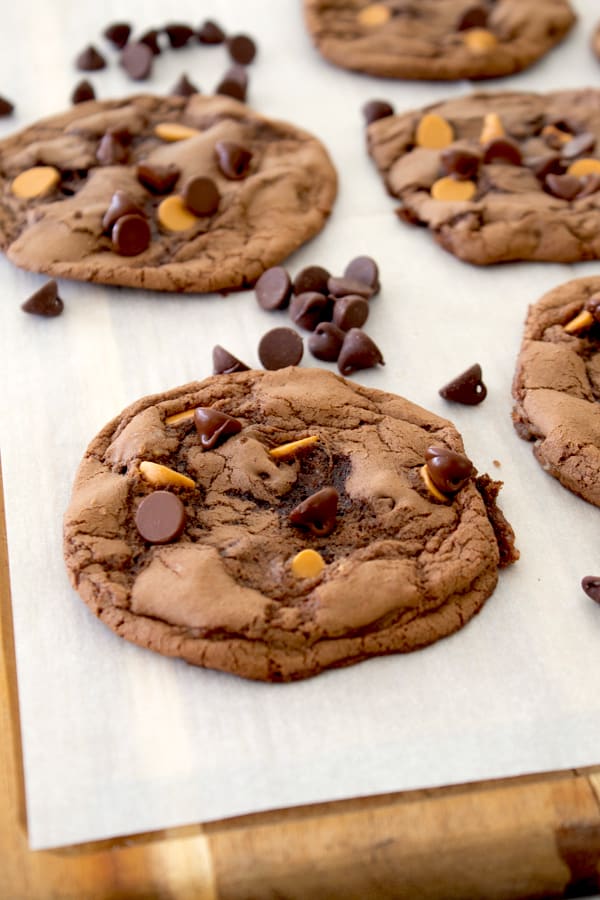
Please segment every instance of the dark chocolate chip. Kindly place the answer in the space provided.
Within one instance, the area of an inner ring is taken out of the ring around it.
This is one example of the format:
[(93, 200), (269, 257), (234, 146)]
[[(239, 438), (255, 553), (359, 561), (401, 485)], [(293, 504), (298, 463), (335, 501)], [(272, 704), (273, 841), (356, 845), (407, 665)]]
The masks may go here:
[(253, 39), (247, 35), (243, 34), (238, 34), (228, 38), (226, 43), (230, 55), (234, 62), (243, 65), (248, 65), (254, 60), (256, 53), (256, 45)]
[(539, 180), (544, 182), (547, 175), (552, 174), (558, 175), (563, 174), (565, 170), (565, 166), (558, 154), (551, 154), (547, 155), (530, 157), (525, 160), (525, 165), (531, 169)]
[(199, 42), (204, 44), (215, 45), (223, 43), (225, 40), (226, 35), (222, 28), (215, 22), (211, 20), (206, 20), (200, 27), (197, 32), (197, 38)]
[(244, 363), (234, 356), (220, 345), (215, 345), (212, 352), (213, 366), (213, 374), (229, 374), (235, 372), (248, 371), (249, 367)]
[(141, 215), (129, 214), (120, 217), (113, 226), (111, 237), (114, 249), (120, 255), (129, 257), (138, 255), (148, 248), (151, 240), (151, 230), (147, 219)]
[(455, 27), (457, 31), (467, 30), (473, 28), (485, 28), (488, 21), (488, 11), (486, 7), (482, 5), (473, 5), (464, 11), (458, 20)]
[(187, 25), (182, 23), (168, 23), (163, 30), (167, 35), (170, 45), (174, 49), (178, 49), (186, 45), (195, 34), (193, 29)]
[(14, 105), (10, 101), (5, 98), (0, 96), (0, 117), (9, 116), (14, 110)]
[(247, 75), (243, 67), (239, 65), (234, 65), (228, 69), (215, 89), (215, 93), (222, 95), (229, 96), (242, 102), (245, 101), (247, 95), (248, 79)]
[(561, 156), (565, 159), (569, 160), (575, 158), (581, 154), (589, 152), (593, 150), (596, 144), (596, 139), (595, 135), (589, 132), (583, 132), (563, 144), (561, 150)]
[(363, 283), (375, 291), (379, 288), (379, 270), (376, 262), (371, 257), (362, 255), (355, 258), (347, 265), (343, 273), (344, 277), (356, 281)]
[(440, 158), (443, 170), (448, 174), (453, 176), (461, 180), (470, 180), (476, 178), (482, 161), (480, 154), (466, 148), (450, 146), (442, 151)]
[(375, 343), (365, 332), (358, 328), (351, 328), (346, 334), (337, 360), (338, 368), (342, 375), (348, 375), (357, 370), (374, 367), (379, 364), (384, 365), (383, 356)]
[(346, 331), (354, 327), (359, 328), (367, 321), (369, 313), (369, 303), (365, 298), (354, 294), (339, 298), (335, 301), (333, 311), (333, 321), (341, 330)]
[(578, 199), (588, 196), (600, 190), (600, 173), (591, 173), (580, 177), (581, 188), (577, 196)]
[(293, 329), (285, 327), (279, 327), (268, 332), (261, 338), (258, 348), (258, 356), (264, 368), (270, 370), (274, 370), (289, 366), (297, 365), (301, 360), (303, 353), (303, 342), (299, 334)]
[(321, 322), (316, 327), (308, 340), (308, 346), (311, 353), (315, 358), (324, 361), (333, 362), (337, 361), (345, 336), (345, 332), (332, 322)]
[(208, 216), (213, 214), (218, 209), (220, 201), (220, 194), (216, 185), (213, 180), (205, 176), (192, 177), (185, 185), (182, 194), (185, 205), (195, 214), (199, 216)]
[(255, 285), (255, 292), (258, 303), (264, 310), (271, 310), (282, 309), (288, 306), (291, 293), (291, 280), (289, 274), (283, 267), (276, 266), (268, 269), (260, 276)]
[(51, 280), (45, 284), (30, 296), (21, 306), (22, 310), (28, 313), (44, 317), (56, 317), (62, 313), (64, 306), (62, 299), (58, 295), (58, 288), (56, 280)]
[(294, 295), (291, 300), (289, 308), (290, 317), (295, 324), (304, 329), (312, 332), (321, 321), (331, 320), (331, 302), (329, 298), (319, 292), (313, 291)]
[(545, 119), (544, 124), (548, 126), (552, 126), (567, 135), (575, 135), (585, 130), (585, 127), (582, 122), (571, 117), (565, 116), (547, 116)]
[(230, 436), (240, 432), (243, 424), (238, 420), (220, 411), (210, 407), (199, 407), (194, 410), (194, 423), (203, 449), (208, 450), (213, 448), (218, 443)]
[(566, 174), (562, 175), (551, 174), (546, 175), (544, 184), (547, 191), (557, 198), (569, 201), (573, 199), (578, 195), (582, 188), (582, 184), (578, 177)]
[(591, 314), (597, 322), (600, 322), (600, 293), (597, 293), (590, 296), (584, 305), (584, 309)]
[(106, 67), (106, 60), (96, 49), (93, 45), (88, 45), (77, 57), (75, 63), (76, 67), (82, 71), (95, 71), (100, 70)]
[(175, 96), (188, 97), (200, 92), (199, 88), (194, 85), (188, 78), (184, 72), (181, 76), (171, 90), (170, 94)]
[(159, 42), (159, 31), (156, 29), (149, 29), (139, 38), (139, 42), (149, 48), (153, 57), (161, 54), (161, 48)]
[(181, 173), (178, 167), (173, 164), (161, 165), (142, 162), (138, 164), (136, 171), (137, 177), (141, 184), (148, 189), (151, 193), (160, 195), (170, 193), (174, 187)]
[(242, 179), (247, 175), (252, 157), (252, 153), (244, 147), (232, 141), (218, 141), (215, 146), (215, 152), (219, 168), (223, 175), (232, 180)]
[(329, 293), (336, 298), (346, 296), (352, 294), (358, 295), (368, 299), (372, 296), (374, 292), (373, 288), (361, 281), (354, 279), (343, 277), (342, 278), (330, 276), (327, 283), (327, 288)]
[(483, 401), (487, 394), (487, 389), (482, 379), (482, 370), (480, 364), (475, 364), (459, 375), (449, 383), (440, 389), (439, 393), (444, 399), (466, 405), (477, 405)]
[(366, 124), (368, 125), (377, 120), (394, 115), (394, 109), (392, 105), (386, 101), (374, 99), (364, 104), (362, 108), (362, 113)]
[(108, 166), (126, 163), (128, 159), (129, 153), (127, 148), (115, 133), (107, 132), (100, 141), (96, 153), (96, 158), (100, 164)]
[(140, 41), (127, 44), (122, 52), (120, 61), (122, 66), (132, 80), (145, 80), (150, 76), (152, 69), (154, 52), (147, 43), (140, 40)]
[(426, 449), (425, 455), (427, 470), (434, 485), (441, 491), (445, 493), (455, 493), (465, 485), (473, 473), (473, 466), (470, 460), (464, 455), (443, 447), (433, 446)]
[(295, 526), (307, 528), (313, 534), (320, 537), (330, 535), (336, 526), (339, 495), (336, 489), (332, 487), (325, 487), (311, 495), (292, 510), (289, 514), (289, 521)]
[(582, 589), (589, 598), (600, 604), (600, 577), (588, 575), (583, 578), (581, 582)]
[(138, 506), (135, 517), (136, 526), (142, 538), (146, 541), (153, 544), (165, 544), (178, 539), (184, 531), (186, 520), (185, 508), (179, 497), (169, 491), (159, 490), (147, 495)]
[(293, 293), (298, 294), (310, 291), (317, 291), (324, 294), (328, 294), (328, 289), (327, 284), (331, 274), (324, 268), (320, 266), (308, 266), (301, 270), (296, 276), (293, 281)]
[(109, 206), (102, 220), (103, 231), (110, 231), (119, 218), (126, 215), (143, 215), (143, 212), (129, 193), (123, 190), (117, 190), (113, 195)]
[(90, 82), (86, 80), (81, 80), (75, 87), (71, 95), (71, 101), (73, 105), (95, 99), (95, 92), (93, 87)]
[(522, 165), (522, 155), (519, 147), (515, 142), (507, 138), (497, 138), (487, 143), (484, 148), (484, 153), (483, 160), (484, 164), (497, 163), (503, 163), (518, 166)]
[(127, 44), (132, 30), (130, 24), (123, 22), (118, 22), (110, 25), (104, 30), (103, 35), (111, 44), (118, 49), (122, 49)]

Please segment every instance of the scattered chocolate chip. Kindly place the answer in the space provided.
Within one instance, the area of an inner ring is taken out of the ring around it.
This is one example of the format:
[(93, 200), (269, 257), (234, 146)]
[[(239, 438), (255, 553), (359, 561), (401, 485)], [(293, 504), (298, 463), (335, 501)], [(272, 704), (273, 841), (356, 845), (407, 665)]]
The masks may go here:
[(199, 407), (194, 410), (194, 423), (203, 449), (208, 450), (212, 448), (227, 437), (240, 432), (242, 428), (242, 422), (220, 411), (210, 407)]
[(193, 29), (187, 25), (182, 23), (168, 23), (163, 30), (167, 35), (170, 45), (174, 49), (178, 49), (186, 45), (195, 34)]
[(107, 26), (102, 35), (117, 49), (122, 49), (128, 42), (131, 32), (131, 27), (128, 23), (122, 22), (118, 22)]
[(432, 446), (426, 449), (425, 455), (427, 470), (434, 485), (444, 493), (456, 493), (464, 486), (472, 475), (474, 470), (471, 461), (464, 455), (443, 447)]
[(229, 374), (235, 372), (248, 371), (249, 367), (244, 363), (234, 356), (220, 345), (215, 345), (212, 352), (213, 366), (213, 374)]
[(310, 291), (317, 291), (324, 294), (328, 294), (328, 289), (327, 284), (331, 274), (324, 268), (320, 266), (308, 266), (301, 270), (296, 276), (293, 281), (293, 290), (295, 294), (298, 294)]
[(476, 178), (482, 161), (480, 154), (467, 148), (449, 146), (441, 152), (440, 160), (444, 171), (447, 175), (452, 175), (461, 180), (471, 180)]
[(225, 33), (221, 27), (215, 22), (211, 20), (206, 20), (200, 27), (197, 32), (197, 38), (200, 43), (212, 45), (220, 44), (224, 42), (226, 37)]
[(473, 28), (485, 28), (488, 20), (488, 11), (485, 6), (479, 5), (473, 5), (464, 11), (456, 23), (456, 30), (461, 31)]
[(245, 66), (249, 64), (254, 60), (256, 53), (256, 45), (252, 38), (244, 34), (238, 34), (227, 39), (227, 47), (230, 55), (234, 62)]
[(498, 138), (488, 142), (485, 146), (483, 160), (484, 164), (497, 163), (504, 163), (517, 166), (522, 165), (522, 155), (519, 147), (515, 142), (507, 138)]
[(308, 340), (308, 346), (311, 353), (315, 358), (324, 361), (333, 362), (337, 361), (346, 333), (333, 322), (321, 322), (316, 327)]
[(93, 87), (90, 82), (86, 80), (81, 80), (75, 87), (71, 95), (71, 101), (73, 105), (95, 99), (95, 92)]
[(147, 220), (143, 215), (129, 214), (120, 217), (113, 226), (111, 237), (114, 249), (120, 255), (129, 257), (138, 255), (148, 248), (151, 240), (151, 229)]
[(449, 383), (440, 389), (439, 393), (444, 399), (466, 405), (477, 405), (483, 401), (487, 395), (487, 389), (482, 379), (482, 370), (480, 364), (475, 364), (459, 375)]
[(600, 190), (600, 174), (596, 173), (591, 173), (588, 175), (580, 177), (581, 188), (577, 196), (578, 199), (588, 196)]
[(285, 327), (279, 327), (268, 332), (261, 338), (258, 348), (258, 356), (264, 368), (270, 370), (274, 370), (289, 366), (297, 365), (301, 360), (303, 353), (303, 342), (299, 334), (293, 329)]
[(244, 147), (232, 141), (218, 141), (215, 146), (215, 152), (219, 168), (223, 175), (232, 180), (237, 180), (243, 178), (247, 175), (252, 157), (252, 153)]
[(368, 125), (377, 120), (390, 116), (394, 114), (394, 109), (391, 104), (386, 101), (373, 99), (364, 104), (362, 108), (362, 113), (366, 124)]
[(243, 67), (239, 65), (234, 65), (228, 69), (223, 77), (215, 89), (215, 93), (222, 95), (229, 96), (242, 102), (246, 100), (248, 81), (247, 75)]
[(348, 375), (357, 370), (374, 367), (379, 364), (384, 365), (383, 356), (375, 343), (365, 332), (358, 328), (351, 328), (346, 334), (337, 360), (338, 368), (342, 375)]
[(351, 295), (339, 298), (335, 301), (333, 311), (333, 321), (342, 331), (347, 331), (354, 327), (359, 328), (366, 322), (369, 314), (369, 303), (365, 298), (358, 295)]
[(148, 189), (151, 193), (160, 195), (170, 193), (174, 187), (181, 173), (178, 167), (173, 164), (161, 165), (142, 162), (138, 164), (136, 171), (137, 177), (141, 184)]
[(179, 497), (169, 491), (159, 490), (147, 495), (138, 506), (135, 517), (136, 526), (142, 538), (146, 541), (153, 544), (166, 544), (179, 538), (184, 531), (186, 520), (185, 508)]
[(343, 274), (344, 278), (349, 279), (363, 283), (375, 291), (379, 289), (379, 270), (377, 264), (371, 257), (362, 255), (355, 258), (346, 266)]
[(288, 273), (283, 267), (275, 266), (268, 269), (260, 276), (255, 285), (255, 292), (258, 303), (265, 310), (273, 310), (282, 309), (288, 306), (291, 293), (291, 281)]
[(562, 175), (551, 174), (546, 175), (544, 184), (547, 191), (557, 198), (569, 201), (575, 198), (579, 193), (582, 187), (580, 180), (575, 176), (566, 174)]
[(30, 314), (46, 317), (56, 317), (62, 313), (64, 306), (62, 299), (58, 295), (58, 288), (56, 280), (51, 280), (45, 284), (30, 296), (21, 306), (22, 310)]
[(290, 316), (293, 322), (300, 327), (309, 331), (313, 331), (320, 322), (331, 319), (331, 300), (320, 292), (312, 291), (299, 294), (295, 294), (291, 299), (289, 308)]
[(188, 97), (201, 91), (190, 81), (185, 73), (183, 73), (171, 90), (170, 94), (175, 96)]
[(334, 297), (338, 298), (352, 294), (364, 297), (365, 299), (369, 299), (373, 295), (374, 291), (372, 287), (365, 283), (354, 279), (343, 277), (342, 278), (330, 276), (327, 283), (328, 292)]
[(588, 312), (592, 314), (593, 318), (598, 322), (600, 322), (600, 293), (597, 293), (590, 296), (584, 305), (584, 309)]
[(9, 116), (14, 110), (14, 105), (9, 101), (5, 98), (0, 96), (0, 117)]
[(600, 577), (590, 575), (583, 578), (581, 582), (581, 586), (586, 595), (595, 602), (600, 604)]
[(115, 133), (107, 132), (101, 139), (96, 152), (96, 157), (99, 163), (108, 166), (126, 163), (129, 155), (127, 148)]
[(561, 150), (561, 157), (568, 160), (573, 159), (583, 153), (587, 153), (593, 150), (596, 144), (596, 139), (595, 135), (589, 132), (583, 132), (563, 144)]
[(326, 536), (332, 533), (336, 525), (339, 495), (336, 489), (332, 487), (325, 487), (311, 495), (292, 510), (289, 514), (289, 520), (292, 525), (307, 528), (313, 534), (320, 537)]
[(103, 217), (102, 221), (103, 231), (110, 231), (119, 218), (126, 215), (143, 215), (143, 211), (138, 206), (130, 194), (123, 190), (117, 190), (113, 195), (109, 206)]
[(563, 174), (565, 170), (565, 166), (558, 154), (550, 154), (536, 157), (530, 157), (525, 160), (525, 165), (531, 169), (539, 180), (544, 182), (548, 174)]
[(148, 47), (150, 50), (153, 56), (160, 55), (161, 51), (159, 40), (159, 31), (156, 29), (149, 29), (140, 37), (138, 42)]
[(148, 43), (141, 41), (127, 44), (122, 52), (120, 61), (122, 66), (132, 80), (145, 80), (150, 76), (152, 69), (154, 53)]
[(75, 64), (78, 69), (82, 71), (95, 71), (100, 70), (106, 67), (106, 60), (96, 49), (93, 45), (89, 45), (76, 57)]
[(213, 214), (218, 209), (220, 201), (220, 194), (216, 185), (213, 180), (205, 176), (192, 177), (185, 185), (182, 194), (185, 205), (195, 214), (199, 216), (208, 216)]

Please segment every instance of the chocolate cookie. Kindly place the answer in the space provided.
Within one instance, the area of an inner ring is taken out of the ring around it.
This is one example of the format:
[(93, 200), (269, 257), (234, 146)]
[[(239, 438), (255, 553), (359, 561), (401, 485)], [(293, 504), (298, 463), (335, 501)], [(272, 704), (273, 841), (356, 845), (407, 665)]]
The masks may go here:
[(263, 270), (283, 259), (323, 227), (336, 195), (336, 174), (325, 149), (315, 137), (288, 124), (267, 119), (229, 97), (194, 95), (190, 97), (140, 96), (121, 100), (81, 103), (64, 113), (40, 122), (0, 142), (0, 245), (16, 265), (60, 277), (165, 291), (202, 292), (245, 287), (254, 283)]
[(520, 437), (534, 442), (534, 453), (544, 470), (555, 477), (567, 488), (595, 505), (600, 506), (600, 276), (573, 280), (551, 291), (529, 309), (524, 335), (513, 384), (514, 407), (513, 417), (515, 427)]
[(494, 503), (500, 484), (476, 475), (452, 424), (395, 395), (359, 386), (324, 370), (291, 368), (274, 371), (246, 371), (211, 377), (137, 402), (108, 424), (89, 446), (79, 470), (65, 521), (65, 558), (72, 582), (93, 612), (120, 635), (151, 650), (258, 680), (285, 681), (311, 676), (329, 667), (346, 665), (376, 655), (414, 650), (458, 630), (478, 611), (495, 587), (499, 568), (517, 558), (511, 529)]
[(600, 91), (591, 88), (542, 94), (509, 92), (474, 94), (403, 114), (383, 116), (367, 125), (368, 148), (390, 194), (403, 201), (397, 215), (407, 223), (428, 225), (438, 243), (462, 260), (481, 265), (512, 260), (568, 262), (600, 258)]
[(543, 56), (565, 36), (576, 19), (568, 0), (484, 0), (478, 4), (470, 0), (386, 0), (379, 2), (364, 0), (304, 0), (305, 19), (315, 45), (326, 59), (341, 67), (383, 77), (436, 80), (481, 79), (508, 75), (521, 71)]

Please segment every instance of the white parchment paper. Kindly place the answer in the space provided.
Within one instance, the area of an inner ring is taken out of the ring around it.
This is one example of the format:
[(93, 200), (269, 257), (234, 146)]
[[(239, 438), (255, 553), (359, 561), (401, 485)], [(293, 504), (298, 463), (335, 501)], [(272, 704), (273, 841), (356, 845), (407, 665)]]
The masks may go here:
[[(367, 329), (384, 352), (386, 367), (360, 376), (370, 386), (396, 391), (455, 421), (478, 468), (506, 481), (501, 504), (515, 528), (523, 559), (506, 573), (482, 613), (459, 634), (419, 653), (375, 660), (287, 686), (261, 685), (188, 666), (129, 645), (94, 619), (70, 587), (62, 564), (61, 521), (75, 471), (87, 443), (111, 417), (137, 398), (211, 373), (211, 348), (218, 341), (249, 364), (258, 365), (256, 347), (263, 332), (289, 319), (260, 310), (251, 291), (229, 296), (176, 296), (61, 282), (66, 312), (54, 321), (25, 316), (19, 304), (46, 280), (0, 261), (0, 434), (6, 505), (30, 846), (47, 847), (310, 802), (599, 763), (600, 740), (600, 609), (580, 591), (581, 576), (600, 573), (599, 511), (569, 493), (543, 472), (512, 428), (510, 385), (527, 306), (545, 291), (577, 275), (600, 273), (599, 262), (573, 266), (524, 263), (486, 269), (469, 268), (435, 246), (428, 233), (399, 223), (364, 148), (361, 105), (373, 97), (389, 98), (399, 111), (469, 90), (469, 85), (387, 82), (336, 70), (317, 56), (303, 28), (299, 0), (209, 0), (200, 6), (187, 0), (166, 6), (157, 0), (111, 0), (92, 6), (68, 1), (22, 0), (4, 7), (0, 92), (17, 101), (17, 116), (0, 123), (0, 135), (69, 106), (69, 95), (79, 77), (71, 61), (92, 40), (112, 58), (110, 69), (90, 76), (101, 98), (136, 92), (99, 35), (109, 21), (130, 19), (140, 31), (170, 19), (199, 24), (204, 17), (216, 18), (229, 32), (246, 31), (257, 38), (260, 52), (250, 71), (250, 103), (263, 113), (300, 124), (322, 137), (339, 169), (341, 193), (325, 232), (287, 261), (292, 273), (314, 262), (338, 274), (357, 253), (371, 253), (380, 263), (383, 290), (373, 303)], [(594, 0), (578, 0), (579, 24), (563, 46), (529, 72), (489, 88), (547, 89), (600, 84), (600, 67), (589, 51), (589, 36), (600, 7)], [(147, 88), (165, 94), (183, 72), (209, 93), (229, 64), (225, 49), (196, 47), (162, 54)], [(481, 362), (490, 395), (479, 408), (451, 407), (438, 396), (438, 388), (475, 361)]]

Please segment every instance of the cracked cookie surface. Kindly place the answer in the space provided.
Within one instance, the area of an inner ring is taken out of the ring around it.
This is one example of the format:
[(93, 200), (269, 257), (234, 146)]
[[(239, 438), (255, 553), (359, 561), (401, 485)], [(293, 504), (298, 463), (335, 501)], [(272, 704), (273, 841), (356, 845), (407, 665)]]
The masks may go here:
[[(322, 229), (334, 202), (337, 187), (336, 172), (324, 147), (315, 137), (287, 123), (270, 120), (229, 97), (194, 95), (188, 98), (140, 96), (119, 100), (81, 103), (65, 113), (41, 121), (0, 142), (0, 246), (17, 266), (59, 277), (171, 292), (203, 292), (242, 288), (253, 284), (265, 269), (281, 261)], [(157, 210), (164, 197), (148, 189), (136, 176), (138, 163), (153, 167), (176, 167), (180, 175), (171, 197), (193, 178), (209, 177), (215, 184), (221, 199), (216, 211), (195, 216), (188, 212), (189, 227), (176, 231), (163, 227)], [(117, 252), (102, 221), (116, 191), (123, 191), (150, 225), (150, 241), (147, 248), (130, 257)], [(244, 177), (224, 175), (215, 151), (217, 142), (231, 142), (252, 155)], [(16, 197), (12, 187), (17, 177), (39, 168), (59, 175), (39, 197)], [(154, 132), (155, 126), (175, 123), (192, 129), (186, 140), (163, 139)]]
[[(271, 372), (251, 371), (215, 376), (139, 401), (106, 426), (90, 445), (79, 469), (65, 520), (65, 560), (73, 584), (96, 615), (120, 635), (136, 643), (195, 664), (265, 681), (289, 681), (381, 654), (414, 650), (458, 630), (477, 612), (495, 588), (499, 567), (516, 560), (512, 531), (494, 502), (499, 485), (486, 477), (473, 478), (445, 503), (429, 494), (420, 474), (428, 445), (437, 444), (462, 453), (462, 440), (452, 424), (395, 395), (367, 388), (320, 369), (289, 368)], [(144, 541), (135, 524), (136, 509), (155, 488), (143, 475), (147, 461), (170, 467), (195, 485), (170, 485), (185, 507), (185, 529), (178, 539), (157, 546)], [(290, 511), (326, 485), (339, 493), (335, 527), (327, 534), (292, 525)], [(203, 449), (196, 427), (185, 414), (201, 406), (234, 418), (241, 424), (211, 449)], [(305, 549), (318, 553), (324, 564), (318, 573), (300, 578), (291, 563)], [(303, 451), (279, 458), (270, 450), (300, 440)]]

